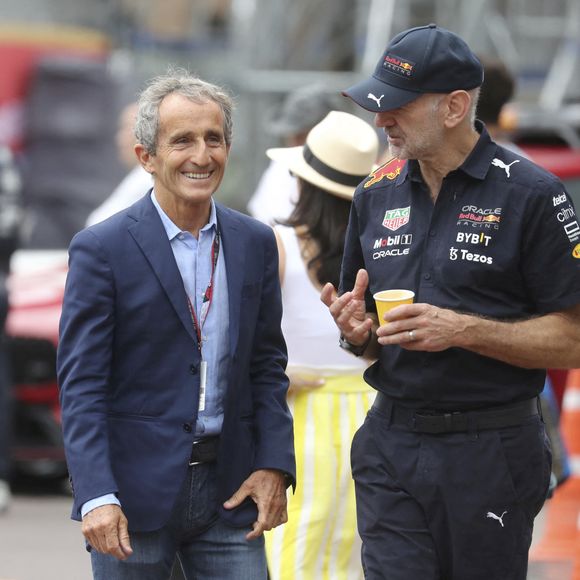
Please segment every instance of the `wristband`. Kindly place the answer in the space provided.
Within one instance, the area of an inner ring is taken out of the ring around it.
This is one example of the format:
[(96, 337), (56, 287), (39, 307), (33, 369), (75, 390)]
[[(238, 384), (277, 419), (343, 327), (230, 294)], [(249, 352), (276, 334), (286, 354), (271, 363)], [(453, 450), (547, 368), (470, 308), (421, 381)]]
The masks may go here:
[(339, 346), (343, 349), (358, 357), (362, 356), (369, 344), (373, 333), (369, 330), (367, 340), (361, 345), (355, 345), (351, 343), (341, 334), (339, 341)]

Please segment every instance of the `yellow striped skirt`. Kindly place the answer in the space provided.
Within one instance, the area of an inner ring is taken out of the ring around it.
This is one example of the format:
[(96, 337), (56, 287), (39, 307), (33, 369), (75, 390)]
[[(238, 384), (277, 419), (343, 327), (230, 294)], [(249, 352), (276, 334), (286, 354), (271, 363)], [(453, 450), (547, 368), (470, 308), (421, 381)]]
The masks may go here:
[(362, 374), (327, 377), (325, 385), (318, 389), (298, 392), (289, 396), (288, 403), (294, 418), (295, 442), (297, 469), (296, 495), (288, 494), (288, 522), (266, 534), (266, 549), (271, 580), (355, 580), (364, 578), (360, 562), (361, 543), (356, 527), (355, 493), (350, 466), (350, 448), (353, 435), (362, 423), (373, 400), (376, 392), (363, 381)]

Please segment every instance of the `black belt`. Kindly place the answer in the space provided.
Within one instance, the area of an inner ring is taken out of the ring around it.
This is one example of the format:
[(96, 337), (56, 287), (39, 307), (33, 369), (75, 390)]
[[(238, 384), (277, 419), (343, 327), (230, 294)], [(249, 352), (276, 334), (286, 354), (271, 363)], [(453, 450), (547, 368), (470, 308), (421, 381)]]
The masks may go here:
[(390, 418), (391, 424), (406, 428), (412, 431), (431, 434), (469, 432), (473, 431), (505, 428), (520, 425), (525, 420), (539, 414), (538, 397), (524, 401), (507, 405), (477, 410), (461, 412), (428, 411), (403, 407), (379, 391), (373, 404), (373, 408)]
[(216, 461), (219, 443), (219, 437), (207, 437), (209, 438), (199, 440), (193, 442), (192, 449), (189, 461), (189, 466)]

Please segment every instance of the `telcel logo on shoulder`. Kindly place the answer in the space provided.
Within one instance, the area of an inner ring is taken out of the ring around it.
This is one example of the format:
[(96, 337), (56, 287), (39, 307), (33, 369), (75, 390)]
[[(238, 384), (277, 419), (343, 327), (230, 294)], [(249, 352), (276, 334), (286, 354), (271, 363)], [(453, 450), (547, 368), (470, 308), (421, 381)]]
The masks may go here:
[(555, 207), (567, 201), (567, 197), (565, 193), (563, 193), (557, 196), (553, 196), (553, 206)]

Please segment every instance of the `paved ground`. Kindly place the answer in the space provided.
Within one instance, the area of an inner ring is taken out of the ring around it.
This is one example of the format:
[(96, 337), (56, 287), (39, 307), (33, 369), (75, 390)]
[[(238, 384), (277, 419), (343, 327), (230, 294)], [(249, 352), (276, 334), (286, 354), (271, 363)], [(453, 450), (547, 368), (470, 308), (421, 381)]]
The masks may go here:
[(15, 497), (8, 512), (0, 516), (0, 580), (91, 580), (89, 556), (85, 551), (79, 525), (69, 519), (71, 499), (63, 495), (19, 495)]

